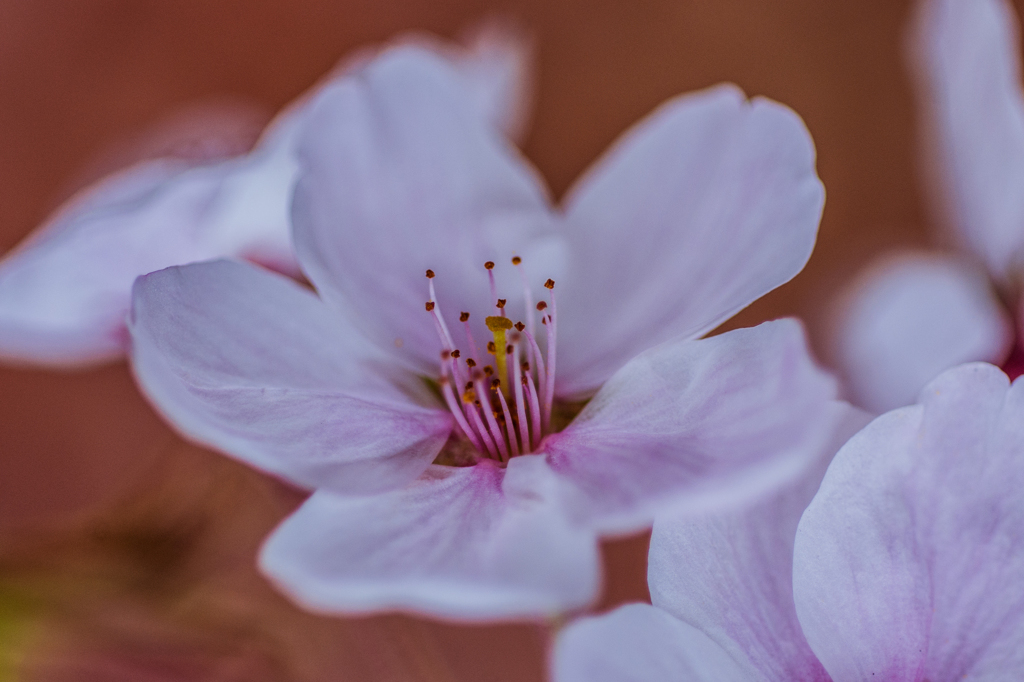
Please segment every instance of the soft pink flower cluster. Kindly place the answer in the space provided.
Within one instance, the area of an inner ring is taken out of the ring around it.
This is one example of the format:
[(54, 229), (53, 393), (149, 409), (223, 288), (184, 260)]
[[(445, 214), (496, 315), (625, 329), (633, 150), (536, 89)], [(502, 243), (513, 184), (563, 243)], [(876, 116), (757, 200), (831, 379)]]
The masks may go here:
[[(83, 192), (0, 265), (0, 354), (13, 361), (71, 366), (128, 354), (136, 379), (153, 404), (183, 435), (308, 490), (310, 497), (266, 541), (259, 560), (264, 574), (298, 603), (320, 612), (361, 613), (396, 609), (468, 621), (565, 617), (593, 604), (601, 588), (597, 539), (653, 528), (649, 575), (653, 602), (573, 622), (557, 638), (552, 665), (559, 680), (892, 680), (1017, 679), (1024, 671), (1024, 390), (991, 365), (964, 361), (1006, 359), (1013, 332), (985, 277), (948, 259), (914, 257), (879, 269), (850, 292), (836, 340), (842, 387), (810, 356), (801, 324), (789, 318), (707, 336), (732, 315), (799, 273), (813, 249), (824, 200), (810, 135), (792, 110), (725, 85), (671, 99), (625, 133), (554, 206), (539, 176), (508, 139), (522, 127), (528, 106), (528, 51), (518, 38), (490, 26), (465, 49), (414, 37), (356, 56), (277, 118), (250, 153), (232, 158), (161, 159), (134, 166)], [(924, 0), (916, 42), (928, 127), (954, 225), (1009, 301), (1019, 294), (1024, 218), (1024, 109), (1009, 11), (1002, 0)], [(898, 406), (863, 428), (871, 417), (841, 400), (842, 394), (875, 413)]]

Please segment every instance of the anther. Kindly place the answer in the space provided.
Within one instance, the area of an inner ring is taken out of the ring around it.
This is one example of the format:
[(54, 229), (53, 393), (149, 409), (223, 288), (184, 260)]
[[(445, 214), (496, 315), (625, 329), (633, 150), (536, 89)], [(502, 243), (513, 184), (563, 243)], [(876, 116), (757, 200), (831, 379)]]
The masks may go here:
[(471, 368), (475, 367), (477, 363), (474, 359), (470, 358), (469, 357), (466, 361), (467, 366)]
[(470, 313), (468, 312), (461, 312), (460, 315), (460, 321), (462, 322), (466, 322), (470, 317)]
[(520, 321), (514, 325), (517, 331), (522, 332), (525, 328), (525, 324)]
[(426, 272), (426, 278), (431, 279), (435, 277), (435, 272), (431, 269), (427, 269)]
[(511, 261), (513, 265), (517, 265), (521, 264), (522, 260), (520, 256), (516, 256), (512, 257)]
[(489, 341), (487, 345), (487, 349), (489, 353), (493, 354), (496, 353), (496, 347), (494, 342), (493, 341)]
[(507, 300), (508, 299), (502, 299), (498, 298), (496, 303), (496, 307), (498, 308), (502, 308), (502, 309), (506, 306)]
[(548, 278), (544, 284), (544, 287), (550, 290), (554, 288), (555, 282), (553, 281), (555, 280)]
[(484, 367), (483, 371), (486, 376), (492, 376), (494, 372), (493, 368), (489, 365), (488, 365)]
[(434, 310), (435, 306), (435, 302), (431, 301), (427, 301), (425, 304), (425, 308), (427, 312), (431, 312)]
[(491, 380), (491, 385), (492, 389), (497, 389), (501, 384), (500, 379), (496, 378), (495, 378)]
[(442, 361), (446, 361), (450, 359), (449, 358), (453, 356), (452, 352), (446, 349), (441, 351), (441, 357)]
[(451, 351), (450, 356), (453, 358), (458, 358), (462, 355), (458, 349), (455, 349)]
[(543, 311), (547, 308), (547, 304), (545, 301), (541, 301), (536, 304), (536, 309), (539, 311)]
[(512, 354), (513, 350), (513, 346), (510, 344), (506, 346), (506, 355)]
[(492, 261), (489, 261), (485, 262), (484, 267), (488, 270), (492, 270), (495, 266), (494, 262)]

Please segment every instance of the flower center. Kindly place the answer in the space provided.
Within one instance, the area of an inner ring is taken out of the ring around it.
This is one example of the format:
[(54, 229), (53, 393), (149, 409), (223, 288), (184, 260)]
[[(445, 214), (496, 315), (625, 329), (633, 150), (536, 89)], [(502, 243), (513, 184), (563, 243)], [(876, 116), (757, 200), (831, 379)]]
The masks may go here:
[[(554, 394), (555, 349), (557, 332), (554, 281), (548, 278), (544, 286), (548, 289), (550, 302), (540, 301), (534, 307), (532, 294), (520, 258), (516, 255), (511, 262), (519, 271), (523, 283), (526, 320), (514, 322), (506, 314), (506, 299), (498, 299), (493, 271), (494, 262), (484, 263), (489, 277), (491, 297), (498, 314), (485, 317), (485, 324), (492, 337), (486, 344), (486, 355), (481, 354), (469, 324), (470, 312), (461, 312), (466, 353), (458, 348), (436, 300), (433, 282), (435, 272), (426, 270), (430, 295), (425, 308), (432, 316), (442, 344), (439, 384), (441, 393), (459, 428), (462, 437), (472, 445), (477, 455), (502, 462), (537, 449), (545, 435), (550, 432)], [(536, 338), (534, 322), (538, 313), (546, 331), (546, 358)]]

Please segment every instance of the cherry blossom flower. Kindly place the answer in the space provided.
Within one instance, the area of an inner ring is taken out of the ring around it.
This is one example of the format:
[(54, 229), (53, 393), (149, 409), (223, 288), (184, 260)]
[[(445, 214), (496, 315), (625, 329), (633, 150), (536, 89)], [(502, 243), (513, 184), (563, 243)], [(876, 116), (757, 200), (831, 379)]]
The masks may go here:
[(1021, 87), (1020, 48), (1016, 18), (1009, 3), (1002, 0), (922, 0), (913, 30), (912, 54), (918, 92), (927, 185), (936, 221), (959, 248), (959, 255), (912, 253), (881, 259), (852, 284), (844, 296), (847, 305), (835, 316), (833, 354), (854, 402), (877, 413), (910, 403), (926, 383), (943, 370), (967, 361), (985, 361), (1003, 365), (1013, 378), (1024, 368), (1019, 329), (1024, 320), (1019, 293), (1024, 282), (1024, 98)]
[(1020, 492), (1024, 477), (1024, 381), (1010, 385), (1005, 375), (990, 364), (972, 363), (945, 372), (925, 388), (918, 403), (878, 417), (840, 449), (818, 488), (822, 467), (779, 496), (748, 511), (693, 520), (658, 518), (652, 535), (648, 575), (653, 605), (628, 605), (606, 616), (581, 620), (560, 633), (553, 661), (556, 682), (687, 680), (932, 681), (1019, 679), (1024, 672), (1024, 504)]
[(293, 203), (295, 252), (315, 292), (265, 270), (227, 260), (169, 268), (136, 281), (131, 322), (133, 371), (158, 409), (187, 436), (316, 492), (265, 543), (262, 570), (295, 599), (315, 610), (351, 612), (403, 608), (457, 619), (532, 618), (564, 612), (592, 601), (599, 586), (596, 536), (646, 528), (657, 510), (707, 509), (759, 494), (800, 473), (838, 418), (834, 381), (812, 363), (800, 324), (787, 319), (698, 339), (742, 307), (800, 272), (813, 246), (823, 201), (809, 134), (791, 110), (724, 86), (671, 100), (622, 137), (553, 211), (535, 171), (479, 118), (451, 69), (427, 52), (404, 48), (383, 54), (360, 74), (325, 91), (308, 121), (299, 152), (303, 168)]
[[(6, 361), (71, 367), (119, 358), (127, 346), (125, 320), (130, 304), (131, 284), (137, 276), (168, 266), (219, 257), (242, 257), (289, 274), (299, 274), (290, 242), (289, 202), (298, 170), (295, 145), (310, 106), (322, 88), (357, 71), (376, 51), (366, 49), (345, 60), (324, 80), (285, 109), (274, 119), (250, 153), (217, 160), (223, 151), (242, 152), (207, 134), (181, 158), (164, 157), (141, 162), (103, 179), (74, 196), (0, 263), (0, 357)], [(469, 86), (480, 114), (509, 133), (522, 132), (529, 103), (529, 44), (515, 32), (495, 23), (482, 25), (463, 48), (425, 36), (409, 34), (396, 42), (422, 45), (449, 59)], [(230, 127), (221, 134), (232, 137)]]

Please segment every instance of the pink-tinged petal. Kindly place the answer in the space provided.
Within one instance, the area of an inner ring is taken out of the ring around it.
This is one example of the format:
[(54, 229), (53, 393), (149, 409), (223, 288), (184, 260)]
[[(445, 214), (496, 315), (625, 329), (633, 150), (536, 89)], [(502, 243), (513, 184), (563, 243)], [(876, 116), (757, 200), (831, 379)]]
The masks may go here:
[(375, 373), (385, 374), (380, 358), (315, 295), (286, 278), (244, 263), (218, 261), (170, 268), (140, 278), (135, 286), (130, 324), (132, 368), (144, 391), (169, 421), (187, 437), (304, 486), (354, 493), (372, 492), (402, 485), (418, 477), (437, 455), (452, 429), (451, 416), (442, 409), (421, 406)]
[(1008, 680), (1024, 676), (1024, 497), (1024, 381), (1009, 387), (1006, 376), (990, 365), (975, 363), (948, 370), (923, 390), (919, 404), (880, 416), (839, 451), (799, 525), (794, 552), (794, 593), (798, 616), (810, 645), (836, 682), (852, 680)]
[(648, 562), (648, 580), (653, 604), (704, 632), (734, 658), (758, 672), (746, 679), (817, 682), (829, 679), (804, 639), (794, 608), (792, 585), (792, 560), (794, 540), (800, 516), (815, 493), (833, 455), (871, 417), (847, 405), (830, 438), (800, 477), (763, 501), (738, 511), (694, 516), (659, 517), (654, 524)]
[(623, 136), (572, 190), (566, 203), (567, 233), (572, 258), (560, 300), (558, 391), (566, 396), (590, 393), (630, 358), (651, 345), (679, 336), (694, 338), (710, 330), (759, 297), (797, 275), (813, 250), (825, 192), (815, 172), (815, 154), (811, 138), (799, 117), (786, 107), (759, 97), (749, 102), (735, 86), (721, 86), (669, 101)]
[(676, 340), (651, 349), (632, 360), (610, 380), (565, 430), (547, 438), (542, 445), (554, 470), (564, 478), (567, 509), (575, 521), (609, 532), (629, 532), (649, 525), (655, 513), (708, 510), (759, 495), (798, 475), (817, 455), (842, 411), (835, 398), (835, 381), (816, 366), (809, 355), (802, 327), (795, 320), (785, 319), (700, 340)]
[(630, 604), (605, 615), (577, 620), (558, 633), (552, 659), (552, 682), (664, 682), (668, 680), (691, 682), (749, 682), (762, 679), (756, 670), (736, 660), (700, 631), (655, 607), (644, 604)]
[(0, 357), (8, 361), (71, 365), (102, 361), (122, 355), (125, 345), (124, 320), (129, 308), (131, 284), (138, 275), (170, 265), (213, 256), (202, 244), (202, 223), (211, 210), (211, 190), (223, 179), (227, 166), (219, 165), (188, 169), (175, 162), (150, 162), (111, 177), (77, 197), (38, 232), (0, 262)]
[(597, 547), (593, 535), (568, 526), (558, 507), (555, 479), (539, 456), (523, 456), (512, 459), (505, 470), (488, 461), (470, 468), (431, 466), (419, 480), (403, 489), (374, 496), (350, 497), (318, 491), (269, 538), (261, 553), (262, 570), (298, 602), (316, 611), (354, 613), (401, 609), (460, 621), (550, 617), (588, 604), (596, 595), (599, 585)]
[(1002, 0), (929, 0), (922, 3), (915, 29), (913, 55), (917, 72), (928, 175), (935, 205), (943, 211), (942, 222), (954, 229), (960, 239), (980, 256), (994, 275), (1005, 280), (1011, 278), (1021, 263), (1024, 235), (1020, 227), (1024, 222), (1024, 102), (1021, 89), (1020, 52), (1017, 19), (1010, 4)]
[[(423, 310), (428, 294), (425, 270), (434, 269), (438, 303), (453, 329), (460, 310), (472, 313), (480, 338), (486, 338), (482, 318), (495, 312), (483, 263), (495, 260), (500, 294), (509, 300), (509, 315), (521, 316), (522, 283), (509, 261), (513, 254), (521, 255), (538, 285), (548, 276), (558, 276), (543, 268), (557, 248), (543, 191), (525, 163), (478, 115), (457, 73), (436, 56), (415, 48), (391, 49), (364, 69), (359, 79), (348, 79), (326, 92), (313, 111), (299, 150), (304, 169), (292, 205), (297, 254), (307, 275), (326, 299), (354, 310), (369, 333), (381, 344), (400, 346), (403, 356), (422, 371), (436, 371), (441, 345), (431, 316)], [(456, 346), (463, 344), (460, 333), (456, 333)]]
[(984, 274), (963, 261), (935, 254), (909, 253), (884, 258), (869, 268), (850, 285), (838, 310), (832, 331), (835, 360), (853, 401), (866, 409), (879, 413), (914, 402), (923, 387), (945, 369), (970, 361), (986, 361), (998, 365), (1005, 359), (1013, 343), (1013, 327)]

